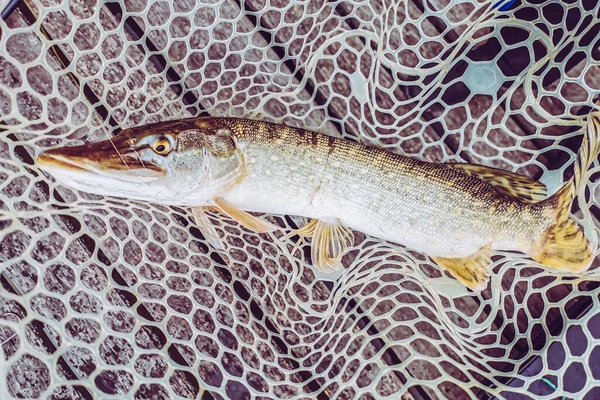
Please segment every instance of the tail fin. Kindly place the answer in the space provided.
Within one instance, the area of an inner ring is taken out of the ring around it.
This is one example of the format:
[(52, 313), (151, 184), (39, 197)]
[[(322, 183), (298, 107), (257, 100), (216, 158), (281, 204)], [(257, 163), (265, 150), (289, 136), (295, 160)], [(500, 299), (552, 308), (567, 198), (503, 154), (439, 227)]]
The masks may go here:
[(553, 195), (539, 204), (543, 207), (549, 207), (555, 210), (555, 223), (547, 229), (534, 245), (529, 255), (535, 260), (547, 266), (572, 272), (582, 272), (588, 269), (594, 257), (592, 250), (580, 227), (574, 221), (569, 218), (569, 214), (573, 200), (581, 185), (585, 174), (596, 158), (600, 150), (600, 123), (599, 114), (595, 112), (589, 115), (586, 131), (575, 165), (574, 176)]
[(582, 272), (588, 269), (593, 259), (593, 255), (588, 242), (578, 224), (568, 217), (575, 192), (575, 185), (572, 178), (560, 190), (542, 203), (551, 203), (556, 211), (555, 221), (535, 243), (529, 255), (536, 261), (546, 266), (573, 272)]
[(575, 187), (577, 191), (581, 185), (583, 178), (585, 174), (597, 157), (600, 152), (600, 112), (596, 111), (589, 114), (587, 124), (586, 131), (584, 135), (581, 147), (579, 151), (575, 165), (574, 178)]

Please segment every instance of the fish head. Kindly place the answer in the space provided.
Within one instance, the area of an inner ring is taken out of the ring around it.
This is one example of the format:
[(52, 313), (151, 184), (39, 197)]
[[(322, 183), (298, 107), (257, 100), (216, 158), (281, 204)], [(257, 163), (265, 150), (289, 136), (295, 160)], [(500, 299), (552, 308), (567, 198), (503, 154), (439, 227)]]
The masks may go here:
[(158, 123), (124, 130), (111, 139), (75, 146), (65, 146), (48, 150), (40, 154), (36, 162), (39, 167), (67, 187), (95, 194), (150, 201), (170, 205), (203, 205), (235, 183), (244, 173), (243, 157), (237, 146), (233, 132), (221, 125), (191, 119), (187, 120)]

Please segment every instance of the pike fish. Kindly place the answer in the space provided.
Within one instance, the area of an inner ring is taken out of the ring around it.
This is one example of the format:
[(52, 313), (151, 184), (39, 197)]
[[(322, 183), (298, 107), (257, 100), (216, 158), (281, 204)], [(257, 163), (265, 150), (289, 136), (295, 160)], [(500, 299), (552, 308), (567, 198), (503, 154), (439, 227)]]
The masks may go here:
[(191, 208), (197, 222), (215, 246), (219, 246), (218, 234), (205, 215), (206, 208), (216, 208), (249, 229), (258, 232), (270, 232), (281, 228), (247, 212), (304, 216), (311, 219), (307, 225), (291, 233), (312, 238), (311, 258), (315, 267), (326, 272), (343, 268), (340, 260), (353, 243), (352, 229), (396, 243), (429, 255), (437, 264), (474, 291), (480, 291), (487, 286), (493, 250), (519, 251), (547, 267), (578, 273), (589, 268), (594, 255), (580, 227), (569, 216), (571, 205), (583, 177), (600, 150), (600, 118), (593, 112), (588, 118), (586, 132), (575, 165), (574, 176), (549, 198), (544, 184), (510, 172), (478, 165), (455, 163), (430, 163), (307, 130), (249, 119), (205, 117), (157, 123), (126, 129), (111, 139), (88, 144), (47, 150), (38, 157), (37, 165), (60, 182), (74, 189), (102, 195), (123, 197)]

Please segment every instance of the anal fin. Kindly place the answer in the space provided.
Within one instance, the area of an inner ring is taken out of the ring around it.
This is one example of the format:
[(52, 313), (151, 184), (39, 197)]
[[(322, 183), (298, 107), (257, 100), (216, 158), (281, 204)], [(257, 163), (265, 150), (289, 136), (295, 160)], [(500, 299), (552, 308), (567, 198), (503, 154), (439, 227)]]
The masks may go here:
[(246, 228), (259, 233), (263, 233), (272, 232), (281, 228), (277, 226), (252, 215), (228, 203), (223, 198), (215, 198), (214, 201), (215, 205), (223, 212)]
[(320, 271), (328, 273), (338, 271), (344, 267), (341, 263), (341, 259), (348, 249), (353, 243), (354, 238), (352, 230), (343, 225), (337, 218), (330, 220), (313, 220), (303, 228), (300, 229), (297, 233), (304, 236), (312, 236), (311, 255), (314, 266)]
[(546, 187), (543, 183), (533, 180), (521, 175), (498, 169), (479, 165), (467, 164), (447, 164), (455, 168), (460, 169), (487, 182), (495, 188), (500, 193), (506, 196), (517, 199), (523, 202), (537, 202), (545, 199), (547, 195)]
[(489, 280), (489, 266), (491, 263), (491, 251), (488, 245), (474, 254), (470, 256), (462, 258), (453, 258), (431, 257), (435, 262), (450, 273), (454, 277), (475, 292), (480, 292), (486, 287)]

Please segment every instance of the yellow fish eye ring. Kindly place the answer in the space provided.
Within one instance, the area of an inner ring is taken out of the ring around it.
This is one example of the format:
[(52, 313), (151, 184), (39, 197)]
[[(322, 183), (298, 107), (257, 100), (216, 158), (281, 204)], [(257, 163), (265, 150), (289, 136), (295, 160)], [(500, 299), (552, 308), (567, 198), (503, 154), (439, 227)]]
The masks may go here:
[(164, 155), (168, 154), (171, 150), (171, 145), (169, 141), (162, 139), (154, 142), (151, 146), (154, 152), (155, 152), (160, 155)]

